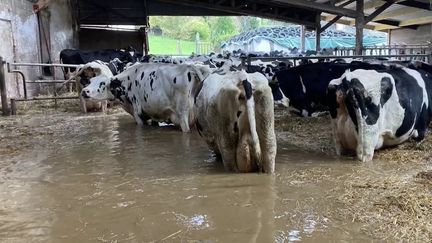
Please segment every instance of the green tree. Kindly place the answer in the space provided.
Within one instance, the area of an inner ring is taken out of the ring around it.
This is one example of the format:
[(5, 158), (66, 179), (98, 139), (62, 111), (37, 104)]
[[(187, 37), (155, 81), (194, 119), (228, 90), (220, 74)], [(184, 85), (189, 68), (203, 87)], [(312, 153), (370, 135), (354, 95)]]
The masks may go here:
[(211, 41), (214, 46), (217, 47), (219, 46), (221, 42), (226, 40), (235, 35), (239, 33), (232, 17), (227, 17), (223, 16), (225, 17), (215, 17), (211, 23), (212, 34), (211, 35)]
[(194, 20), (190, 21), (187, 25), (187, 35), (189, 40), (195, 40), (196, 33), (199, 33), (200, 37), (200, 38), (202, 41), (206, 41), (209, 39), (210, 35), (210, 28), (203, 18), (202, 19)]

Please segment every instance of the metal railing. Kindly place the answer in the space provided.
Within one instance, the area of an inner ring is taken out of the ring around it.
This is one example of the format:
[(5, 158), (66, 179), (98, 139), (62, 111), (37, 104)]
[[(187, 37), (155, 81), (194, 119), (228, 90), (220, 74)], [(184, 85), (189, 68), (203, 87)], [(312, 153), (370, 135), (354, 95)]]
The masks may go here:
[[(66, 99), (78, 99), (79, 95), (75, 96), (58, 97), (57, 90), (54, 84), (65, 83), (76, 83), (74, 79), (68, 80), (28, 80), (22, 71), (18, 69), (12, 69), (11, 67), (21, 67), (25, 66), (36, 67), (71, 67), (76, 68), (81, 65), (61, 64), (54, 64), (32, 63), (8, 63), (4, 61), (2, 57), (0, 57), (0, 90), (2, 105), (2, 115), (16, 115), (17, 111), (16, 103), (19, 102), (35, 101), (44, 100), (54, 100), (54, 104), (55, 110), (57, 107), (57, 100)], [(6, 88), (6, 73), (15, 73), (20, 75), (22, 79), (22, 83), (24, 94), (24, 98), (10, 99), (10, 108), (9, 110)], [(28, 96), (27, 83), (38, 84), (53, 84), (54, 88), (53, 97), (33, 97), (29, 98)], [(5, 64), (7, 68), (5, 69)]]
[(385, 58), (393, 58), (397, 60), (414, 60), (423, 61), (428, 63), (432, 63), (432, 54), (409, 54), (405, 55), (371, 55), (367, 56), (363, 55), (357, 55), (335, 56), (319, 56), (297, 57), (241, 57), (243, 67), (250, 66), (253, 60), (270, 61), (292, 61), (294, 66), (296, 66), (299, 64), (298, 61), (305, 60), (324, 60), (345, 59), (355, 59), (357, 60)]
[[(428, 54), (432, 53), (432, 44), (421, 44), (401, 45), (403, 44), (398, 45), (373, 46), (369, 46), (363, 47), (363, 55), (395, 55), (416, 54)], [(355, 55), (355, 48), (342, 48), (344, 47), (335, 49), (333, 54), (337, 56)]]

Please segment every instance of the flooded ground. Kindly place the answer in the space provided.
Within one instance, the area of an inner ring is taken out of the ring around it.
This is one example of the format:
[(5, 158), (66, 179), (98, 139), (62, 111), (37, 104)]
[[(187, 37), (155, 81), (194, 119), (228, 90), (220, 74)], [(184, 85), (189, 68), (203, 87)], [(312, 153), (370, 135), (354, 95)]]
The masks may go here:
[[(420, 171), (426, 173), (430, 169), (430, 150), (421, 152), (406, 145), (408, 150), (414, 150), (425, 157), (416, 157), (416, 163), (396, 162), (386, 158), (388, 151), (378, 153), (377, 159), (370, 163), (362, 164), (351, 158), (338, 158), (333, 155), (333, 147), (325, 118), (319, 118), (299, 121), (279, 112), (277, 121), (278, 149), (275, 175), (227, 173), (214, 158), (196, 132), (184, 134), (171, 127), (138, 127), (130, 116), (120, 112), (106, 116), (98, 114), (58, 113), (47, 115), (23, 115), (15, 117), (1, 118), (0, 127), (0, 242), (295, 242), (363, 242), (389, 240), (431, 240), (430, 219), (418, 219), (417, 235), (412, 239), (412, 231), (406, 231), (407, 225), (395, 220), (400, 216), (409, 219), (411, 210), (429, 210), (415, 215), (426, 217), (431, 215), (431, 180), (416, 177)], [(397, 187), (404, 192), (414, 191), (410, 196), (423, 198), (418, 207), (405, 209), (396, 203), (399, 195), (392, 195), (392, 187)], [(310, 134), (304, 133), (305, 123)]]

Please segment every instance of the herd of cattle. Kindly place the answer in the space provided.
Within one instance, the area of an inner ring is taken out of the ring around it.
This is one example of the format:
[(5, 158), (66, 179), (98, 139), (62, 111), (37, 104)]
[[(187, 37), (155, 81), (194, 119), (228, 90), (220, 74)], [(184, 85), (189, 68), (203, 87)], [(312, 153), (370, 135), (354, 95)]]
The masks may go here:
[(72, 56), (84, 63), (75, 72), (74, 76), (82, 87), (80, 94), (85, 112), (88, 102), (97, 102), (116, 101), (141, 125), (155, 121), (172, 123), (187, 133), (193, 125), (212, 150), (220, 156), (226, 169), (241, 172), (256, 171), (274, 173), (276, 150), (276, 138), (274, 128), (274, 105), (283, 105), (299, 116), (312, 116), (318, 112), (330, 112), (337, 155), (353, 151), (361, 161), (371, 161), (376, 149), (397, 145), (411, 138), (419, 141), (424, 138), (432, 117), (432, 65), (420, 62), (385, 61), (373, 62), (353, 61), (349, 63), (341, 62), (309, 63), (292, 68), (288, 63), (275, 63), (256, 61), (242, 69), (240, 59), (235, 57), (216, 55), (198, 56), (182, 59), (155, 56), (135, 57), (135, 51), (123, 50), (114, 55), (108, 54), (103, 51), (92, 57), (88, 53), (68, 50), (61, 53), (62, 63), (71, 63)]

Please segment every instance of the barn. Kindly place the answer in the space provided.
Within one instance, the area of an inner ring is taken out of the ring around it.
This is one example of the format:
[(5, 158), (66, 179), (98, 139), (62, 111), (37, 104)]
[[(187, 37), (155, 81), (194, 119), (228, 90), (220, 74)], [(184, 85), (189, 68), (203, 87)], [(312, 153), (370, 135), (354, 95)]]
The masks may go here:
[[(253, 0), (1, 0), (0, 5), (0, 86), (1, 106), (0, 131), (0, 242), (384, 242), (431, 242), (432, 228), (432, 137), (430, 133), (432, 116), (432, 8), (430, 0), (275, 0), (271, 1)], [(292, 26), (254, 30), (225, 42), (226, 52), (180, 58), (147, 55), (148, 46), (149, 16), (253, 16), (287, 22)], [(340, 52), (330, 56), (303, 57), (286, 55), (272, 56), (270, 51), (301, 46), (307, 49), (322, 49), (343, 42), (350, 54)], [(82, 112), (84, 102), (108, 102), (108, 108), (92, 112)], [(66, 63), (60, 60), (60, 53), (67, 48), (68, 57), (80, 57), (84, 63)], [(335, 23), (347, 26), (352, 31), (341, 32), (333, 27)], [(76, 68), (76, 72), (65, 78), (62, 68)], [(120, 25), (134, 25), (127, 32), (114, 28)], [(370, 35), (367, 30), (380, 31), (384, 34)], [(78, 88), (64, 88), (71, 82)], [(96, 56), (107, 61), (86, 59)], [(232, 52), (240, 48), (245, 52)]]

